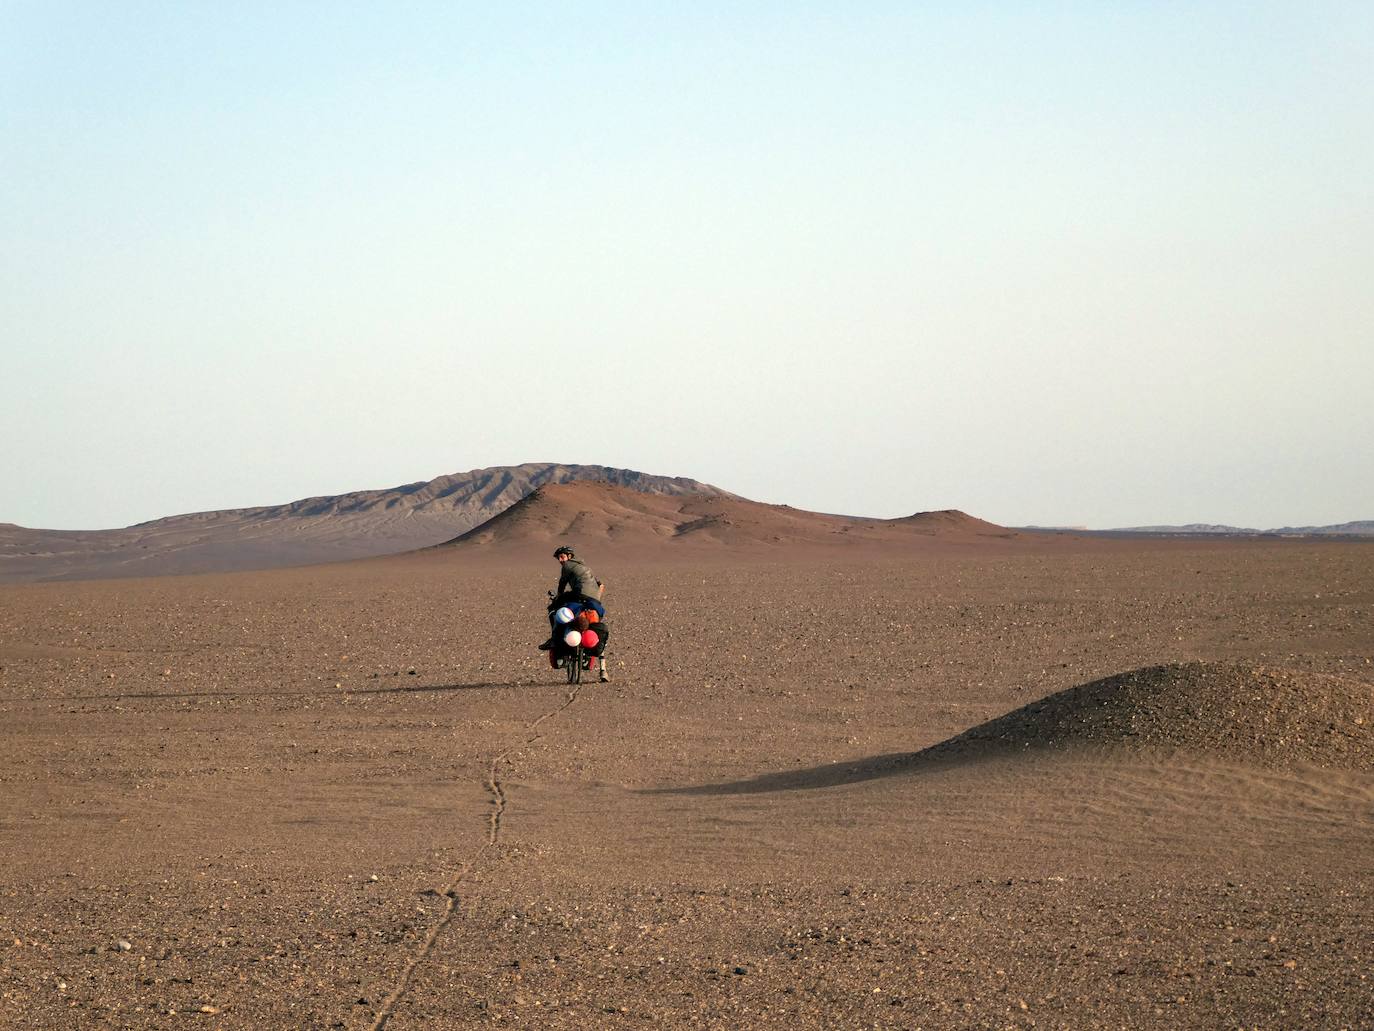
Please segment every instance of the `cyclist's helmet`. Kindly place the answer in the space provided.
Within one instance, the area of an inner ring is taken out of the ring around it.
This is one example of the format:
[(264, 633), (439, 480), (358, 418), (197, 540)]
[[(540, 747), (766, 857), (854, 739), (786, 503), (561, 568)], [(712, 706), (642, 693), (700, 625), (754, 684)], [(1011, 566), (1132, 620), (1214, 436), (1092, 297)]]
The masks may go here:
[(555, 549), (553, 555), (556, 559), (560, 555), (566, 555), (571, 558), (575, 555), (573, 548), (566, 545), (561, 545)]

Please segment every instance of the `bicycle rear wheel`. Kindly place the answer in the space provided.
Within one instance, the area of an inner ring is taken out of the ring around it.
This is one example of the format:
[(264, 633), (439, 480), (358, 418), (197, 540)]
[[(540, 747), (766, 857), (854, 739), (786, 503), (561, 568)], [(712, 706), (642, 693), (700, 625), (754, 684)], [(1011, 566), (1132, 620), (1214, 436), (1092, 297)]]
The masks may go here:
[(564, 659), (564, 663), (568, 684), (579, 684), (581, 679), (583, 660), (583, 649), (579, 647), (574, 649), (571, 655)]

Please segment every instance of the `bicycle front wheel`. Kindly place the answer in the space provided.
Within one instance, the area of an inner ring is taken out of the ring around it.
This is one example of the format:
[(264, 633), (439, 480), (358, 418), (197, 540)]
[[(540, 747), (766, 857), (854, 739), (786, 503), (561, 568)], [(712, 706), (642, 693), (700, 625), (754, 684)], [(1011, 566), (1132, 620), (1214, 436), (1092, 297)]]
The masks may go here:
[(581, 679), (583, 660), (583, 650), (578, 646), (564, 662), (568, 684), (579, 684)]

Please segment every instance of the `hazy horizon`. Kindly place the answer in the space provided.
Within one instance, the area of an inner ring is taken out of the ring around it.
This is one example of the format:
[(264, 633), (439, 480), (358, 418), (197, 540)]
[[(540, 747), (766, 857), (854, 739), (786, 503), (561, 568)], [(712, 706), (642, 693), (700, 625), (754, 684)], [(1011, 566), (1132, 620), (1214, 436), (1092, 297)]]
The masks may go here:
[(1374, 439), (1374, 8), (1357, 4), (926, 6), (715, 5), (665, 12), (630, 4), (178, 7), (74, 3), (0, 7), (0, 272), (0, 435), (0, 521), (51, 529), (108, 529), (168, 516), (397, 486), (476, 468), (553, 460), (701, 479), (755, 500), (868, 517), (954, 507), (1001, 524), (1107, 527), (1200, 523), (1266, 528), (1374, 519), (1374, 481), (1357, 443)]
[[(447, 475), (459, 475), (485, 468), (503, 468), (496, 466), (453, 471), (425, 478), (380, 486), (368, 486), (326, 494), (314, 494), (247, 505), (230, 506), (224, 509), (202, 509), (166, 512), (132, 524), (103, 527), (40, 527), (36, 526), (26, 527), (31, 529), (102, 530), (124, 529), (130, 526), (159, 519), (201, 514), (208, 512), (277, 507), (317, 497), (333, 497), (356, 493), (368, 493), (392, 490), (429, 482)], [(1099, 530), (1124, 529), (1153, 526), (1225, 525), (1238, 529), (1269, 530), (1285, 527), (1338, 525), (1350, 522), (1366, 521), (1360, 515), (1326, 524), (1294, 523), (1260, 526), (1240, 524), (1228, 524), (1199, 520), (1181, 520), (1171, 523), (1140, 524), (1119, 524), (1094, 526), (1078, 523), (1039, 524), (1035, 523), (1006, 523), (1002, 524), (1043, 529), (1076, 529)], [(632, 470), (638, 472), (697, 480), (709, 486), (721, 488), (739, 494), (727, 485), (684, 474), (672, 473), (655, 473), (651, 470)], [(945, 506), (944, 508), (918, 509), (884, 514), (875, 518), (897, 518), (914, 514), (921, 511), (946, 510), (958, 506)], [(523, 462), (511, 463), (507, 467), (526, 465), (581, 465), (606, 466), (606, 463), (594, 463)], [(840, 509), (808, 509), (838, 515), (867, 515)], [(769, 504), (793, 504), (784, 499), (764, 501)], [(765, 500), (742, 495), (752, 502)], [(978, 513), (966, 513), (979, 518), (988, 518)], [(0, 524), (14, 521), (0, 519)]]

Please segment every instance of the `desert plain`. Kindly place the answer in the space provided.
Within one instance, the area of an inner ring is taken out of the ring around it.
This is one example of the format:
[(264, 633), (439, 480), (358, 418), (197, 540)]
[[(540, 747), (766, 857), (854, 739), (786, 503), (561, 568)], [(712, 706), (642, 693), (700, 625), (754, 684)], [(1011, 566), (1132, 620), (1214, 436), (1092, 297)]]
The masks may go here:
[(546, 547), (436, 550), (392, 558), (275, 571), (0, 586), (0, 1028), (1179, 1028), (1353, 1028), (1374, 1026), (1374, 618), (1374, 542), (1253, 540), (1107, 540), (1049, 536), (1001, 542), (637, 550), (600, 538), (579, 550), (607, 584), (611, 682), (569, 686), (534, 647), (545, 636), (544, 595), (558, 574)]

